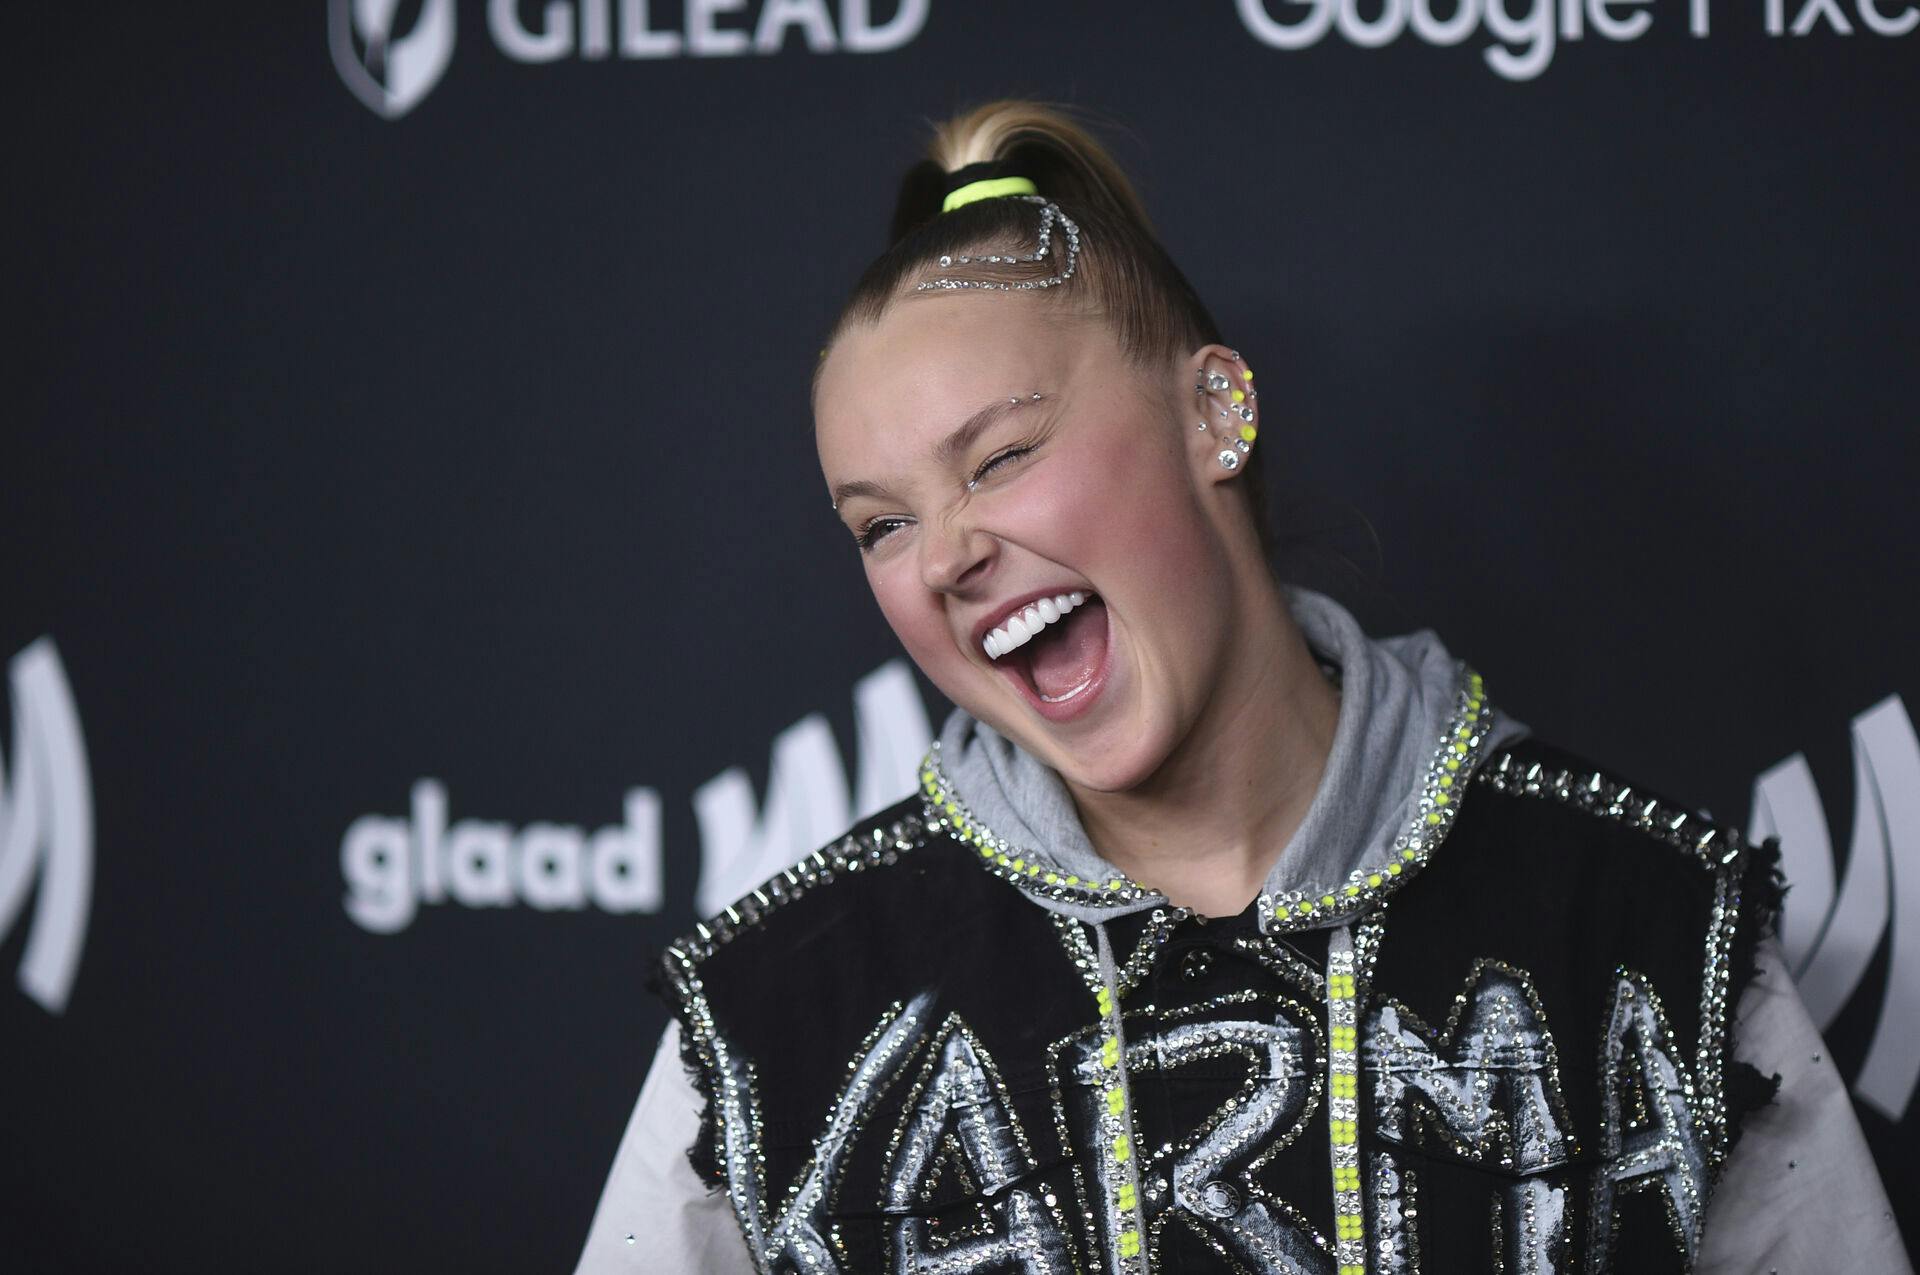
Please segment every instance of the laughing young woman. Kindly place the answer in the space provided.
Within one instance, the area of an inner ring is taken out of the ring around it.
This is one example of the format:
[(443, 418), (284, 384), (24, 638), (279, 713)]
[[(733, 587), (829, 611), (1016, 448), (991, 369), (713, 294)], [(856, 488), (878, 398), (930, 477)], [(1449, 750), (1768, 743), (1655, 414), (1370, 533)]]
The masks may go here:
[(884, 615), (918, 666), (958, 707), (923, 769), (923, 791), (772, 880), (666, 952), (664, 979), (676, 1016), (646, 1081), (580, 1262), (592, 1272), (1315, 1272), (1907, 1270), (1900, 1240), (1844, 1091), (1766, 936), (1776, 895), (1773, 852), (1529, 736), (1431, 634), (1375, 641), (1330, 599), (1281, 585), (1268, 568), (1256, 495), (1261, 385), (1156, 240), (1127, 181), (1095, 142), (1055, 112), (1004, 102), (951, 121), (904, 183), (889, 248), (858, 283), (833, 332), (814, 387), (820, 467)]

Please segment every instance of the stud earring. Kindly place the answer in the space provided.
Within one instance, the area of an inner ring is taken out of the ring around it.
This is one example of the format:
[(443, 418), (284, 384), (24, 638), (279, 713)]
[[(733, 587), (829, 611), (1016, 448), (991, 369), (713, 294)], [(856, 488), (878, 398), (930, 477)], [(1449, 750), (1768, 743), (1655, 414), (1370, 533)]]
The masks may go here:
[(1208, 429), (1208, 424), (1204, 419), (1199, 420), (1196, 426), (1197, 429), (1203, 432)]
[(1228, 471), (1233, 471), (1237, 469), (1242, 461), (1239, 453), (1230, 449), (1223, 449), (1218, 455), (1218, 462), (1222, 468)]
[(1245, 422), (1252, 423), (1255, 414), (1252, 408), (1243, 404), (1237, 404), (1232, 410)]
[(1208, 388), (1215, 392), (1226, 391), (1230, 385), (1228, 378), (1223, 374), (1209, 370), (1206, 375), (1206, 383)]

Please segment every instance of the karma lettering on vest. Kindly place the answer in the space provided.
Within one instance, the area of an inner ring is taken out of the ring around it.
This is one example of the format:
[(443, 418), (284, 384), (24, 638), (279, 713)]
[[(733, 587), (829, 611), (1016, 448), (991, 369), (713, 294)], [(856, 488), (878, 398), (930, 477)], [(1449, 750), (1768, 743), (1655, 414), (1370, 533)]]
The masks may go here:
[[(761, 1181), (751, 1078), (733, 1075), (715, 1104), (729, 1193), (767, 1271), (838, 1275), (847, 1268), (834, 1217), (840, 1177), (856, 1138), (890, 1134), (880, 1203), (893, 1270), (905, 1275), (1060, 1275), (1106, 1264), (1124, 1230), (1147, 1236), (1148, 1267), (1166, 1225), (1188, 1228), (1241, 1269), (1285, 1275), (1333, 1275), (1337, 1262), (1324, 1228), (1262, 1184), (1261, 1169), (1302, 1138), (1325, 1097), (1326, 1036), (1314, 1012), (1283, 996), (1247, 991), (1158, 1015), (1127, 1040), (1123, 1055), (1129, 1077), (1229, 1056), (1246, 1062), (1245, 1082), (1188, 1137), (1116, 1160), (1102, 1144), (1104, 1024), (1075, 1031), (1048, 1050), (1057, 1126), (1072, 1162), (1061, 1181), (1045, 1177), (987, 1047), (957, 1014), (936, 1019), (931, 992), (891, 1008), (855, 1053), (814, 1153), (774, 1214)], [(1490, 1209), (1505, 1271), (1601, 1270), (1606, 1253), (1573, 1254), (1571, 1190), (1584, 1185), (1587, 1234), (1608, 1235), (1618, 1192), (1649, 1189), (1663, 1193), (1677, 1244), (1692, 1257), (1709, 1184), (1709, 1161), (1694, 1081), (1676, 1054), (1661, 1004), (1644, 978), (1623, 970), (1612, 993), (1601, 1060), (1598, 1160), (1580, 1175), (1581, 1147), (1563, 1101), (1558, 1057), (1538, 996), (1524, 970), (1484, 960), (1472, 970), (1445, 1030), (1431, 1030), (1403, 1006), (1383, 999), (1366, 1014), (1361, 1053), (1370, 1106), (1363, 1191), (1374, 1268), (1389, 1275), (1414, 1269), (1419, 1219), (1402, 1150), (1498, 1171)], [(970, 1200), (978, 1220), (942, 1236), (926, 1216), (936, 1197)], [(914, 1073), (896, 1120), (878, 1129), (883, 1098)], [(1104, 1251), (1091, 1263), (1076, 1262), (1076, 1236)]]
[[(1539, 1002), (1525, 974), (1501, 962), (1477, 962), (1458, 1004), (1459, 1010), (1446, 1032), (1431, 1033), (1400, 1005), (1388, 1001), (1374, 1010), (1365, 1042), (1365, 1066), (1373, 1087), (1377, 1132), (1382, 1139), (1417, 1148), (1436, 1143), (1458, 1158), (1502, 1174), (1523, 1174), (1495, 1191), (1505, 1271), (1556, 1271), (1568, 1243), (1566, 1187), (1537, 1177), (1563, 1167), (1580, 1152), (1562, 1097), (1557, 1054)], [(1410, 1251), (1400, 1210), (1386, 1208), (1376, 1199), (1375, 1215), (1390, 1214), (1378, 1226), (1387, 1250)], [(1398, 1179), (1403, 1169), (1387, 1152), (1387, 1172)], [(1404, 1268), (1382, 1262), (1386, 1271)]]
[[(985, 1050), (955, 1014), (929, 1051), (930, 1074), (923, 1077), (896, 1136), (886, 1175), (886, 1209), (905, 1215), (893, 1225), (893, 1270), (904, 1275), (938, 1275), (943, 1272), (1016, 1270), (1041, 1275), (1074, 1270), (1058, 1193), (1038, 1183), (1037, 1190), (1016, 1187), (1037, 1167), (1026, 1136), (1004, 1096), (1004, 1088)], [(912, 1212), (929, 1197), (943, 1171), (956, 1176), (964, 1193), (992, 1200), (985, 1232), (937, 1245), (924, 1218)]]
[[(1179, 1068), (1207, 1058), (1238, 1057), (1247, 1063), (1246, 1082), (1190, 1139), (1141, 1154), (1132, 1169), (1144, 1233), (1151, 1237), (1175, 1219), (1225, 1250), (1248, 1269), (1290, 1273), (1332, 1270), (1310, 1223), (1289, 1204), (1270, 1195), (1256, 1179), (1260, 1167), (1297, 1138), (1316, 1106), (1322, 1088), (1313, 1061), (1325, 1055), (1316, 1024), (1297, 1003), (1243, 992), (1195, 1009), (1205, 1015), (1130, 1039), (1124, 1052), (1128, 1076)], [(1096, 1027), (1055, 1046), (1056, 1070), (1070, 1083), (1056, 1084), (1074, 1151), (1093, 1166), (1099, 1188), (1090, 1191), (1103, 1244), (1117, 1247), (1119, 1234), (1135, 1222), (1116, 1206), (1123, 1184), (1104, 1180), (1115, 1168), (1110, 1157), (1099, 1154), (1100, 1032)], [(1263, 1018), (1234, 1016), (1265, 1009)]]

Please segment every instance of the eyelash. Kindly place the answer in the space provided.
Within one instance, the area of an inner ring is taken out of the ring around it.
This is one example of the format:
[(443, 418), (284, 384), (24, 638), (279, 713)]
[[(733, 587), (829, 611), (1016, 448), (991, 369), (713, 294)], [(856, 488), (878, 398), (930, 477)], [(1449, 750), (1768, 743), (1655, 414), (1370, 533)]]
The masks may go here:
[(1003, 463), (1023, 458), (1036, 450), (1036, 444), (1030, 442), (1015, 445), (991, 456), (978, 467), (967, 482), (970, 491), (991, 472)]
[(905, 519), (884, 517), (871, 520), (862, 526), (855, 535), (856, 542), (861, 552), (870, 552), (885, 535), (905, 524)]
[[(1010, 447), (987, 458), (974, 472), (966, 484), (970, 491), (1002, 464), (1022, 459), (1037, 449), (1036, 443), (1022, 443)], [(895, 517), (878, 517), (864, 524), (855, 534), (856, 543), (862, 552), (869, 552), (887, 535), (907, 524), (908, 520)]]

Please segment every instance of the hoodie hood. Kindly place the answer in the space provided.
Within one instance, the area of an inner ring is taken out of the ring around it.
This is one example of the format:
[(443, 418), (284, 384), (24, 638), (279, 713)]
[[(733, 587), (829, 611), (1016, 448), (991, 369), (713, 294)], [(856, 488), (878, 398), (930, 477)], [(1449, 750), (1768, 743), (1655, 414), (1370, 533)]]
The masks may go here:
[[(1315, 655), (1339, 677), (1341, 700), (1333, 745), (1310, 808), (1269, 874), (1258, 903), (1262, 928), (1317, 928), (1351, 916), (1413, 874), (1450, 828), (1456, 797), (1481, 755), (1524, 736), (1526, 728), (1492, 709), (1475, 674), (1452, 658), (1432, 631), (1374, 641), (1337, 602), (1306, 589), (1288, 590), (1289, 609)], [(989, 727), (958, 709), (947, 719), (922, 776), (928, 794), (995, 870), (1017, 882), (1038, 903), (1056, 913), (1096, 923), (1168, 903), (1163, 895), (1128, 880), (1091, 845), (1060, 776)]]

